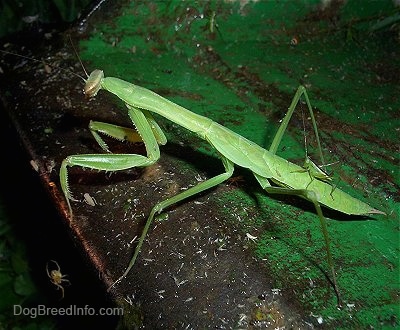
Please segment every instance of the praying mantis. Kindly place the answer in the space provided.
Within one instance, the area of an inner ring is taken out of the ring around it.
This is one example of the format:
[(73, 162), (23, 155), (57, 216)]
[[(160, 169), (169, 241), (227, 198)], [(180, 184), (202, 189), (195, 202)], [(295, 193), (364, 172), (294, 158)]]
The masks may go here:
[[(262, 188), (269, 194), (280, 194), (300, 196), (313, 204), (321, 224), (327, 255), (327, 261), (330, 268), (332, 285), (340, 302), (340, 295), (336, 279), (336, 275), (331, 253), (326, 221), (320, 205), (346, 214), (359, 215), (386, 214), (336, 188), (332, 189), (330, 181), (315, 174), (317, 171), (306, 169), (276, 155), (277, 150), (290, 119), (301, 97), (305, 99), (312, 122), (321, 159), (323, 159), (317, 127), (311, 104), (306, 90), (303, 86), (299, 87), (277, 132), (269, 149), (267, 150), (209, 118), (196, 114), (181, 106), (172, 102), (150, 90), (113, 77), (105, 77), (103, 71), (96, 69), (90, 74), (85, 82), (84, 93), (88, 98), (94, 97), (102, 89), (115, 95), (125, 103), (128, 115), (137, 130), (95, 121), (90, 121), (89, 128), (96, 141), (107, 154), (88, 154), (72, 155), (63, 160), (60, 170), (60, 184), (72, 216), (71, 201), (75, 201), (70, 190), (68, 180), (68, 168), (74, 166), (107, 171), (118, 171), (136, 167), (145, 167), (153, 165), (160, 157), (159, 145), (165, 145), (167, 140), (162, 130), (153, 117), (152, 113), (159, 115), (192, 132), (209, 143), (217, 152), (222, 162), (225, 171), (169, 198), (155, 204), (148, 217), (132, 258), (123, 274), (111, 285), (110, 289), (125, 278), (135, 264), (154, 217), (170, 206), (216, 186), (232, 177), (235, 165), (250, 170)], [(139, 136), (146, 148), (146, 156), (137, 154), (112, 154), (100, 134), (107, 135), (121, 141), (127, 140), (128, 136)]]

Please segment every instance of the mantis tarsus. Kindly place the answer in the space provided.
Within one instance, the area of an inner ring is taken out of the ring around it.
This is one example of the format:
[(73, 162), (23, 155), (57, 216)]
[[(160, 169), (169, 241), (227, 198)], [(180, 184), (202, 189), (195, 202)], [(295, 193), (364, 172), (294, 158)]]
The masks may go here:
[(147, 156), (136, 154), (112, 154), (99, 132), (123, 141), (127, 136), (136, 132), (132, 129), (99, 122), (91, 122), (89, 128), (100, 147), (110, 154), (85, 154), (68, 156), (62, 163), (60, 171), (61, 186), (72, 214), (71, 202), (73, 198), (68, 185), (67, 167), (78, 166), (98, 170), (117, 171), (135, 167), (145, 167), (154, 164), (160, 157), (159, 145), (164, 145), (167, 141), (165, 135), (152, 116), (152, 112), (162, 116), (198, 135), (216, 149), (225, 168), (224, 172), (155, 205), (149, 215), (131, 261), (123, 274), (114, 282), (110, 288), (125, 278), (134, 265), (154, 217), (168, 207), (172, 205), (220, 184), (232, 176), (235, 164), (250, 170), (263, 189), (271, 194), (286, 194), (299, 196), (313, 203), (321, 224), (327, 252), (327, 260), (331, 271), (332, 283), (339, 301), (340, 296), (336, 281), (335, 271), (332, 259), (326, 221), (321, 209), (322, 205), (346, 214), (363, 215), (384, 213), (349, 195), (338, 188), (333, 190), (330, 183), (317, 177), (310, 179), (309, 171), (276, 155), (277, 150), (285, 130), (300, 98), (304, 96), (311, 118), (321, 156), (322, 155), (316, 123), (311, 105), (304, 86), (299, 87), (268, 151), (267, 150), (208, 118), (194, 113), (145, 88), (138, 86), (117, 78), (105, 77), (102, 70), (94, 70), (86, 81), (84, 92), (87, 97), (94, 97), (101, 88), (114, 94), (126, 104), (129, 116), (145, 145)]

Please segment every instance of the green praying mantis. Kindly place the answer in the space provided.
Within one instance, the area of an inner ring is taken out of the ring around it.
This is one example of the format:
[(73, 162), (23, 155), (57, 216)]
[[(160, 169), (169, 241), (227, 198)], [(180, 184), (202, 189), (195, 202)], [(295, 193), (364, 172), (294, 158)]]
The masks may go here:
[[(125, 278), (135, 264), (154, 217), (170, 206), (218, 185), (232, 177), (235, 165), (246, 168), (252, 172), (262, 188), (269, 194), (283, 194), (300, 196), (313, 204), (317, 213), (321, 225), (327, 252), (327, 261), (330, 268), (332, 285), (340, 302), (340, 297), (334, 266), (332, 259), (326, 221), (320, 205), (347, 214), (357, 215), (386, 214), (332, 186), (329, 179), (318, 174), (315, 164), (309, 163), (308, 168), (304, 168), (276, 155), (277, 150), (290, 119), (300, 99), (304, 96), (312, 122), (321, 159), (323, 159), (317, 127), (311, 104), (305, 88), (299, 87), (277, 132), (269, 149), (267, 150), (238, 134), (210, 119), (192, 112), (147, 89), (117, 78), (105, 77), (103, 71), (95, 69), (85, 81), (84, 94), (89, 98), (94, 97), (102, 89), (114, 94), (126, 104), (128, 116), (137, 130), (91, 120), (89, 128), (95, 139), (106, 154), (89, 154), (71, 155), (63, 161), (60, 170), (60, 183), (72, 216), (71, 201), (74, 201), (68, 183), (68, 167), (78, 166), (91, 169), (110, 171), (118, 171), (136, 167), (145, 167), (153, 165), (160, 157), (159, 145), (165, 145), (167, 140), (162, 130), (153, 117), (152, 113), (162, 116), (194, 133), (209, 143), (217, 152), (222, 161), (225, 171), (169, 198), (155, 204), (148, 217), (132, 258), (123, 274), (112, 284), (110, 288)], [(136, 134), (144, 143), (147, 155), (133, 154), (112, 154), (101, 134), (123, 141), (129, 136)]]

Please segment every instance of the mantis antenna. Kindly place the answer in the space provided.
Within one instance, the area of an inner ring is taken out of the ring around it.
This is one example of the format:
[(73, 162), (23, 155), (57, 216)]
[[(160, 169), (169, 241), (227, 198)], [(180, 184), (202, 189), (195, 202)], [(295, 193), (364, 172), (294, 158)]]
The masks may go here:
[(89, 78), (89, 76), (78, 53), (76, 47), (75, 47), (71, 37), (69, 34), (69, 38), (71, 45), (78, 60), (81, 65), (82, 68), (87, 78)]
[[(56, 67), (44, 61), (31, 57), (15, 53), (3, 50), (0, 50), (0, 52), (6, 54), (18, 57), (32, 61), (48, 65), (48, 66), (53, 67), (55, 68)], [(59, 67), (57, 68), (60, 69), (60, 70), (68, 72), (72, 74), (77, 77), (78, 77), (84, 81), (86, 81), (86, 79), (80, 75), (68, 69), (67, 69)], [(85, 72), (86, 74), (86, 71)]]

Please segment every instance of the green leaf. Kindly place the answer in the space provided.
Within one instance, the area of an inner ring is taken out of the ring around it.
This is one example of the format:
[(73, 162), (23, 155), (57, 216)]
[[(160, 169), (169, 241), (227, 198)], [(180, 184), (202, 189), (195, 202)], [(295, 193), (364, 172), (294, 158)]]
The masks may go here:
[(28, 273), (24, 273), (26, 274), (21, 274), (17, 276), (14, 282), (14, 289), (17, 294), (23, 296), (28, 296), (36, 292), (36, 288), (31, 278)]
[(24, 247), (21, 242), (20, 244), (16, 244), (16, 245), (12, 254), (11, 259), (11, 263), (14, 271), (18, 274), (20, 274), (28, 272), (29, 270), (28, 261), (27, 263), (26, 256)]

